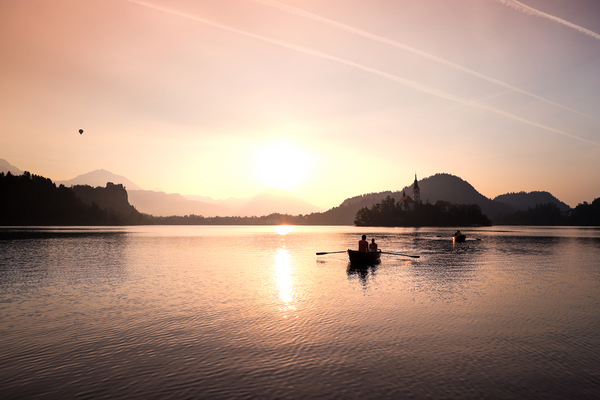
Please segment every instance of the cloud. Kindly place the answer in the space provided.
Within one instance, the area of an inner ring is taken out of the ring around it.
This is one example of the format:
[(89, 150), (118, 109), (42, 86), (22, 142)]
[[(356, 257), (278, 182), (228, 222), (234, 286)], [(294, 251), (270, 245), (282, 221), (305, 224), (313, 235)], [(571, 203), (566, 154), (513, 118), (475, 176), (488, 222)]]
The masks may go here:
[(449, 93), (406, 79), (357, 63), (341, 58), (290, 43), (266, 37), (208, 20), (197, 16), (148, 3), (138, 0), (125, 0), (148, 8), (200, 22), (232, 32), (272, 44), (332, 61), (374, 74), (398, 83), (410, 88), (452, 101), (492, 112), (517, 121), (571, 138), (597, 146), (600, 146), (599, 144), (571, 134), (567, 132), (542, 125), (499, 109), (453, 95)]
[[(519, 93), (532, 97), (536, 99), (600, 122), (600, 120), (586, 114), (521, 89), (501, 81), (436, 56), (414, 48), (390, 39), (376, 35), (366, 31), (337, 22), (305, 11), (294, 7), (289, 6), (273, 0), (250, 0), (258, 3), (279, 9), (280, 10), (286, 12), (319, 22), (323, 23), (330, 26), (380, 43), (389, 45), (409, 52), (468, 74)], [(497, 0), (506, 3), (513, 3), (508, 0)], [(596, 34), (600, 39), (600, 35)]]
[(548, 19), (568, 27), (586, 35), (595, 39), (600, 40), (600, 34), (552, 15), (543, 12), (528, 6), (518, 1), (514, 0), (495, 0), (514, 9), (529, 15)]

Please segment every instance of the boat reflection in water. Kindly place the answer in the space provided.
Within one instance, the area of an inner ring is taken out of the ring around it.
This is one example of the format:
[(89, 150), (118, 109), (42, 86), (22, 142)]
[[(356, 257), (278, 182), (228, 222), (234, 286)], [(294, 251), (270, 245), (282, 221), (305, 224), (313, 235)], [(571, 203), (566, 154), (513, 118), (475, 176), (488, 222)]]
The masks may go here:
[(374, 264), (369, 265), (364, 263), (360, 264), (352, 263), (349, 262), (347, 268), (347, 274), (349, 279), (358, 278), (358, 279), (362, 286), (366, 289), (368, 285), (369, 281), (369, 275), (373, 279), (376, 275), (378, 262)]
[(365, 289), (368, 285), (369, 277), (370, 274), (373, 278), (377, 270), (377, 265), (381, 262), (380, 258), (381, 254), (380, 252), (360, 252), (351, 250), (347, 250), (350, 260), (347, 269), (347, 274), (349, 278), (356, 276)]

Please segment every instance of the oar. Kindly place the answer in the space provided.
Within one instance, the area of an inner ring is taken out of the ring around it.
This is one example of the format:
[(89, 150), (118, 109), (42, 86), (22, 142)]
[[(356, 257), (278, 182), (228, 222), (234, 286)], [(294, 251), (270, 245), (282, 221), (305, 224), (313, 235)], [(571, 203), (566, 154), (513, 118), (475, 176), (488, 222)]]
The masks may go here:
[(383, 252), (382, 250), (381, 254), (387, 254), (403, 256), (414, 258), (420, 258), (420, 256), (418, 255), (410, 255), (398, 253), (388, 252)]
[(316, 255), (335, 254), (333, 253), (346, 253), (346, 251), (335, 251), (333, 252), (317, 252)]

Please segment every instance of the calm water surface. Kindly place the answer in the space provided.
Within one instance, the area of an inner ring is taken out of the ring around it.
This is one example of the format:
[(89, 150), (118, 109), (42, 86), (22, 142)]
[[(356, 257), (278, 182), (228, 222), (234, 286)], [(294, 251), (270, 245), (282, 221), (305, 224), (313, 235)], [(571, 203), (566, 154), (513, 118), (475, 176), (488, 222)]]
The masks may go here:
[[(0, 238), (0, 397), (36, 399), (72, 398), (107, 399), (259, 399), (264, 398), (317, 399), (600, 399), (600, 230), (580, 228), (491, 227), (466, 229), (467, 243), (452, 244), (450, 229), (323, 227), (243, 227), (231, 226), (161, 227), (1, 229)], [(315, 256), (315, 252), (354, 249), (361, 233), (375, 238), (382, 250), (422, 256), (418, 259), (386, 254), (379, 265), (360, 268), (349, 266), (346, 254)]]

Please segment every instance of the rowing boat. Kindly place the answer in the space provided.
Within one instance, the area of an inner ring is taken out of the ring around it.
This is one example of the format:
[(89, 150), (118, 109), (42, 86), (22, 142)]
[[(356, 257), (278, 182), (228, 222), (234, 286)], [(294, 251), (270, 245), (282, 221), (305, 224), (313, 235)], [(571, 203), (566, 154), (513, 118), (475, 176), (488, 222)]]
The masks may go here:
[(466, 238), (466, 235), (462, 234), (458, 235), (453, 236), (453, 242), (456, 243), (465, 242)]
[(371, 263), (376, 263), (380, 261), (381, 251), (373, 252), (361, 252), (348, 249), (347, 252), (351, 263), (360, 263), (364, 264)]

